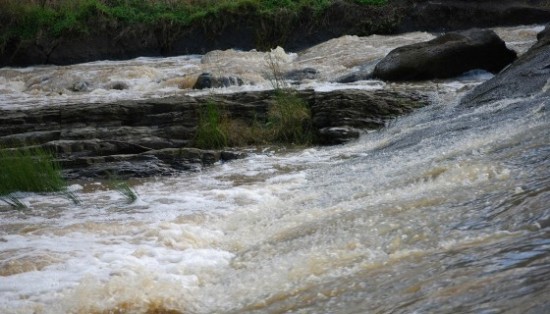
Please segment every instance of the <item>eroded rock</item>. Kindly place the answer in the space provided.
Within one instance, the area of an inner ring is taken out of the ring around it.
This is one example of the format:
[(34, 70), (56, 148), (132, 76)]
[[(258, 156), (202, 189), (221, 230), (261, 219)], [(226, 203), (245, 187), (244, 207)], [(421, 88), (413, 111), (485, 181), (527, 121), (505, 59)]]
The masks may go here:
[[(244, 157), (239, 151), (213, 150), (201, 150), (192, 147), (198, 123), (199, 110), (210, 102), (216, 103), (230, 119), (237, 120), (249, 125), (267, 122), (269, 108), (277, 102), (276, 91), (258, 91), (196, 97), (186, 96), (174, 96), (160, 99), (140, 100), (127, 100), (104, 104), (68, 104), (61, 106), (41, 107), (16, 110), (0, 110), (0, 146), (10, 147), (30, 145), (38, 145), (55, 152), (62, 163), (68, 178), (94, 177), (107, 177), (109, 173), (122, 177), (135, 176), (169, 175), (183, 170), (191, 170), (215, 163)], [(388, 120), (427, 104), (426, 98), (418, 94), (383, 91), (343, 90), (327, 92), (316, 92), (311, 89), (294, 92), (307, 103), (311, 110), (311, 119), (314, 130), (317, 134), (317, 144), (339, 144), (358, 137), (361, 130), (382, 128)]]
[(537, 36), (538, 41), (532, 48), (506, 69), (491, 79), (478, 86), (470, 93), (463, 98), (461, 104), (468, 106), (474, 106), (479, 105), (493, 101), (503, 99), (526, 98), (535, 96), (544, 97), (550, 97), (550, 24)]
[(220, 77), (216, 77), (209, 73), (202, 73), (197, 79), (196, 83), (194, 84), (193, 89), (197, 89), (216, 88), (234, 86), (240, 86), (244, 84), (241, 78), (235, 77), (228, 77), (224, 76)]
[(373, 72), (374, 77), (390, 81), (406, 81), (423, 80), (454, 77), (473, 69), (482, 69), (495, 74), (516, 59), (516, 53), (506, 47), (505, 43), (491, 30), (472, 29), (467, 31), (448, 33), (430, 41), (404, 46), (393, 50), (377, 64)]

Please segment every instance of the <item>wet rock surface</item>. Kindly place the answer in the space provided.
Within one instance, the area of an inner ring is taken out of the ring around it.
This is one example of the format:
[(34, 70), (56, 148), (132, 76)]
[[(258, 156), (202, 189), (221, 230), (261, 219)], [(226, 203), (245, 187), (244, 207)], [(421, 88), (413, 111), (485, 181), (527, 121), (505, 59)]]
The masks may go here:
[(481, 69), (491, 72), (496, 73), (516, 59), (516, 53), (506, 47), (505, 43), (491, 30), (472, 29), (467, 31), (448, 33), (429, 41), (400, 47), (392, 51), (377, 64), (373, 72), (373, 77), (391, 81), (411, 81), (454, 77), (470, 70)]
[(538, 42), (525, 54), (507, 68), (493, 78), (477, 87), (469, 94), (464, 97), (462, 104), (466, 106), (474, 106), (502, 99), (527, 98), (527, 97), (540, 98), (550, 98), (550, 24), (543, 31), (538, 34)]
[(235, 77), (222, 76), (218, 77), (214, 76), (210, 73), (203, 73), (199, 75), (192, 89), (198, 89), (217, 88), (233, 86), (239, 86), (243, 85), (243, 81), (241, 78)]
[[(183, 170), (191, 170), (218, 162), (244, 157), (242, 152), (229, 150), (203, 150), (192, 147), (198, 122), (199, 110), (209, 102), (215, 102), (229, 118), (249, 123), (266, 122), (268, 109), (276, 100), (276, 93), (272, 91), (261, 91), (199, 97), (181, 96), (156, 99), (97, 104), (77, 104), (14, 110), (0, 110), (0, 145), (6, 147), (39, 145), (56, 153), (69, 178), (90, 177), (104, 177), (111, 173), (121, 177), (136, 176), (168, 175)], [(427, 104), (427, 98), (416, 93), (381, 91), (342, 90), (330, 92), (317, 92), (307, 90), (296, 92), (298, 96), (306, 101), (311, 108), (312, 120), (319, 144), (339, 144), (358, 137), (361, 130), (380, 129), (389, 120)]]

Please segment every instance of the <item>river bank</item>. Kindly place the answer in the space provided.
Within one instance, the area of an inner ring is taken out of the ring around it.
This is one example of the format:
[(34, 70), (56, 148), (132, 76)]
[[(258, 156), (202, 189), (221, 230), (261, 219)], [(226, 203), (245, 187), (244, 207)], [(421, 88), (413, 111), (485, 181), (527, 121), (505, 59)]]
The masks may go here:
[(121, 60), (144, 56), (164, 57), (188, 54), (202, 54), (216, 49), (265, 50), (279, 46), (283, 47), (288, 51), (298, 51), (343, 35), (393, 34), (416, 31), (441, 32), (479, 27), (489, 27), (539, 23), (550, 21), (550, 6), (547, 1), (508, 0), (500, 2), (455, 0), (442, 2), (402, 0), (392, 0), (380, 5), (364, 5), (351, 1), (336, 0), (319, 7), (305, 6), (292, 9), (286, 8), (266, 12), (253, 5), (222, 8), (214, 12), (207, 12), (191, 22), (174, 19), (161, 19), (148, 22), (128, 21), (106, 13), (101, 7), (93, 7), (82, 17), (67, 17), (67, 24), (60, 23), (56, 27), (35, 25), (39, 21), (31, 22), (37, 17), (17, 17), (8, 10), (0, 10), (0, 66), (24, 66), (40, 64), (72, 64), (100, 60)]

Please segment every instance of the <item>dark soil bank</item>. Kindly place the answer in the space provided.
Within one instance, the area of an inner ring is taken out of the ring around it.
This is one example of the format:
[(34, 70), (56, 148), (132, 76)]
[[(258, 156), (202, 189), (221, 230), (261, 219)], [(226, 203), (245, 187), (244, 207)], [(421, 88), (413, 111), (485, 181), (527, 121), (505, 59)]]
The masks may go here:
[[(208, 16), (188, 27), (175, 24), (149, 26), (136, 24), (129, 25), (99, 17), (89, 21), (91, 31), (86, 33), (66, 33), (57, 38), (40, 32), (34, 39), (10, 38), (4, 48), (0, 50), (0, 66), (24, 66), (36, 64), (68, 64), (107, 59), (126, 59), (142, 56), (168, 56), (201, 53), (216, 49), (268, 49), (279, 45), (290, 51), (296, 51), (332, 38), (348, 34), (352, 35), (389, 34), (420, 30), (439, 32), (482, 27), (545, 23), (550, 22), (550, 1), (544, 0), (465, 0), (435, 1), (391, 0), (387, 6), (364, 6), (338, 0), (322, 13), (316, 13), (309, 8), (295, 14), (285, 11), (272, 15), (261, 15), (252, 8)], [(0, 25), (0, 33), (5, 32), (4, 26)]]

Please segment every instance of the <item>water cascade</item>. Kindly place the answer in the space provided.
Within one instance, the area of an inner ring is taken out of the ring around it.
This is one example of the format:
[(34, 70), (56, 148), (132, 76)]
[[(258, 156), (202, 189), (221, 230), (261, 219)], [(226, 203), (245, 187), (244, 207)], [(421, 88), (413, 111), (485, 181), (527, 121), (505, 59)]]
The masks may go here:
[[(122, 196), (95, 181), (71, 182), (70, 190), (80, 199), (79, 205), (56, 195), (22, 194), (21, 199), (29, 208), (18, 212), (0, 203), (0, 313), (430, 313), (504, 313), (543, 313), (549, 309), (550, 269), (550, 152), (549, 103), (542, 101), (519, 107), (516, 99), (507, 99), (472, 108), (459, 104), (463, 95), (493, 75), (478, 71), (450, 80), (392, 84), (374, 80), (338, 84), (338, 78), (374, 63), (395, 47), (434, 38), (428, 33), (412, 33), (397, 36), (341, 37), (299, 53), (277, 52), (285, 71), (315, 68), (318, 76), (295, 83), (297, 89), (418, 89), (430, 94), (432, 104), (396, 120), (381, 131), (364, 133), (358, 140), (344, 145), (298, 149), (267, 148), (250, 152), (248, 157), (169, 177), (138, 179), (129, 182), (138, 195), (136, 203), (127, 204)], [(36, 106), (57, 106), (77, 102), (109, 102), (184, 94), (227, 93), (271, 88), (265, 69), (266, 53), (229, 50), (162, 59), (142, 58), (126, 61), (103, 61), (59, 67), (0, 68), (0, 108), (14, 110)], [(495, 29), (508, 45), (522, 55), (535, 41), (541, 25)], [(189, 88), (192, 80), (205, 71), (243, 78), (242, 86), (197, 91)]]

